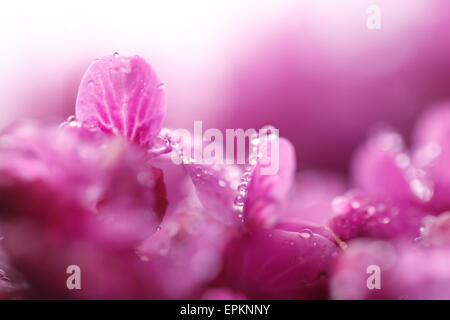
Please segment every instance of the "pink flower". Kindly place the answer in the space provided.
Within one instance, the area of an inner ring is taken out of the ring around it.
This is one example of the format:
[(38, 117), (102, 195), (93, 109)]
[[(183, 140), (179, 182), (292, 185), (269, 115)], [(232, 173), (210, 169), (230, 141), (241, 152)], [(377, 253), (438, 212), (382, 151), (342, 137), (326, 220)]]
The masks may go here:
[(366, 193), (354, 190), (348, 192), (344, 195), (335, 198), (332, 203), (335, 215), (330, 221), (328, 225), (339, 238), (344, 241), (362, 237), (369, 237), (383, 239), (390, 239), (407, 238), (411, 240), (420, 235), (420, 227), (422, 219), (426, 216), (427, 212), (420, 208), (404, 202), (388, 201), (379, 200), (370, 196)]
[[(357, 240), (351, 243), (343, 255), (338, 259), (333, 272), (331, 283), (331, 296), (335, 299), (450, 299), (450, 255), (447, 249), (417, 247), (407, 244), (393, 245), (387, 242), (363, 240)], [(369, 277), (372, 273), (367, 271), (369, 266), (379, 266), (380, 289), (370, 289), (368, 285)]]
[(450, 106), (449, 102), (444, 102), (433, 106), (420, 118), (413, 132), (413, 138), (414, 160), (427, 175), (432, 179), (434, 191), (433, 198), (428, 205), (433, 210), (438, 213), (445, 211), (450, 209), (450, 203), (448, 193), (450, 190), (450, 172), (448, 165), (450, 158), (450, 146), (449, 142), (450, 132)]
[(190, 209), (185, 207), (184, 211), (177, 212), (170, 216), (165, 218), (159, 230), (140, 245), (137, 251), (142, 261), (146, 264), (147, 270), (153, 279), (153, 286), (159, 289), (153, 298), (164, 299), (172, 299), (199, 298), (208, 285), (221, 275), (224, 251), (229, 239), (236, 231), (219, 222), (212, 219), (199, 209)]
[[(136, 247), (156, 231), (165, 212), (167, 203), (162, 171), (149, 165), (146, 150), (130, 143), (119, 137), (106, 135), (99, 130), (118, 133), (141, 145), (148, 145), (155, 139), (160, 129), (164, 105), (161, 90), (154, 74), (146, 63), (139, 57), (119, 59), (109, 57), (93, 64), (83, 79), (80, 89), (77, 110), (81, 123), (71, 119), (61, 129), (30, 123), (19, 124), (6, 129), (0, 137), (0, 199), (2, 203), (0, 211), (0, 231), (4, 236), (2, 243), (14, 267), (23, 274), (31, 289), (26, 294), (35, 297), (138, 298), (154, 296), (151, 274), (136, 253)], [(66, 267), (77, 264), (83, 272), (83, 291), (69, 291), (66, 286)], [(109, 114), (111, 122), (104, 122), (103, 114)], [(120, 74), (114, 74), (116, 67), (124, 68), (117, 70)], [(100, 93), (105, 95), (96, 101)], [(94, 92), (89, 91), (92, 86), (93, 81)]]

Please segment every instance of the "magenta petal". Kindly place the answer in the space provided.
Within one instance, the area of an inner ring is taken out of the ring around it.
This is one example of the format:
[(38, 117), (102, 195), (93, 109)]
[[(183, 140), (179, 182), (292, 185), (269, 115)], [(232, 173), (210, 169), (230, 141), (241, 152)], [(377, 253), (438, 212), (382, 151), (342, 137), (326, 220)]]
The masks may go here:
[(421, 220), (426, 216), (427, 212), (420, 208), (407, 203), (397, 202), (393, 203), (380, 201), (373, 198), (362, 192), (356, 191), (350, 191), (343, 196), (337, 197), (332, 202), (333, 209), (336, 214), (329, 223), (329, 227), (333, 230), (340, 239), (345, 241), (360, 237), (369, 237), (385, 239), (405, 238), (414, 239), (420, 235)]
[(233, 234), (233, 230), (229, 230), (222, 224), (212, 219), (201, 212), (192, 212), (184, 211), (176, 213), (169, 217), (165, 217), (160, 229), (145, 241), (138, 249), (138, 253), (146, 266), (148, 273), (154, 277), (154, 285), (160, 289), (156, 298), (165, 299), (198, 298), (219, 274), (222, 268), (222, 259), (224, 248), (229, 238)]
[(450, 187), (450, 103), (446, 103), (438, 105), (431, 109), (422, 116), (416, 125), (413, 136), (414, 148), (414, 163), (424, 169), (431, 178), (434, 184), (434, 195), (430, 205), (436, 211), (441, 212), (450, 209), (450, 199), (449, 195)]
[[(0, 300), (21, 299), (23, 295), (27, 288), (27, 284), (24, 282), (23, 278), (17, 271), (13, 269), (9, 262), (7, 257), (0, 246), (0, 295)], [(0, 234), (0, 245), (2, 237)]]
[[(415, 247), (410, 244), (404, 244), (393, 246), (387, 242), (377, 241), (360, 240), (350, 243), (349, 247), (337, 260), (331, 280), (331, 296), (335, 299), (450, 299), (450, 254), (448, 249)], [(373, 271), (368, 272), (369, 266), (378, 266), (380, 271), (380, 288), (370, 290), (367, 285), (370, 276), (374, 274)]]
[(251, 299), (292, 299), (305, 298), (310, 299), (327, 297), (327, 282), (329, 267), (340, 250), (332, 238), (324, 228), (313, 228), (303, 225), (293, 225), (289, 226), (281, 226), (271, 230), (261, 229), (251, 234), (243, 235), (231, 243), (227, 251), (225, 272), (228, 280), (233, 288), (243, 293)]
[[(31, 287), (29, 292), (40, 298), (139, 298), (146, 297), (153, 288), (152, 284), (147, 282), (148, 273), (140, 268), (142, 264), (135, 251), (138, 242), (156, 230), (166, 205), (162, 176), (159, 170), (147, 166), (144, 150), (126, 143), (122, 137), (108, 137), (102, 134), (99, 141), (83, 128), (61, 129), (26, 123), (6, 130), (0, 137), (0, 232), (4, 237), (1, 243), (15, 269), (22, 273)], [(80, 266), (85, 280), (82, 291), (68, 290), (64, 284), (67, 278), (65, 270), (72, 263)]]
[(160, 131), (162, 122), (165, 112), (165, 97), (163, 87), (156, 75), (147, 62), (139, 56), (127, 57), (121, 57), (117, 53), (112, 56), (107, 56), (92, 63), (84, 75), (80, 84), (76, 105), (76, 118), (83, 124), (89, 127), (98, 128), (105, 132), (117, 132), (138, 144), (146, 146), (151, 144)]
[(450, 212), (446, 212), (436, 217), (434, 216), (428, 216), (423, 219), (423, 226), (421, 230), (422, 235), (421, 239), (425, 245), (431, 245), (437, 247), (450, 247)]
[(241, 220), (239, 208), (236, 204), (239, 200), (237, 190), (242, 172), (239, 167), (232, 165), (224, 165), (184, 164), (185, 167), (195, 186), (197, 195), (200, 201), (206, 210), (207, 214), (228, 225), (232, 225), (237, 226), (241, 224)]
[(330, 204), (335, 197), (343, 194), (346, 190), (346, 183), (344, 178), (337, 174), (314, 171), (303, 171), (297, 175), (294, 187), (288, 198), (286, 207), (283, 211), (280, 222), (307, 222), (320, 224), (324, 224), (332, 217), (333, 212)]
[(259, 160), (252, 174), (248, 187), (247, 195), (244, 207), (244, 220), (248, 229), (256, 229), (262, 227), (271, 227), (278, 221), (281, 211), (281, 207), (284, 203), (290, 190), (291, 190), (294, 178), (296, 166), (295, 150), (292, 144), (287, 139), (279, 138), (279, 158), (274, 160), (279, 162), (278, 172), (275, 174), (269, 174), (265, 175), (261, 174), (263, 166), (271, 166), (271, 163), (263, 165)]
[(233, 291), (233, 290), (226, 288), (211, 288), (213, 289), (208, 289), (203, 295), (201, 299), (204, 300), (246, 300), (246, 297), (242, 294)]
[[(330, 290), (331, 298), (336, 299), (387, 299), (393, 297), (387, 286), (386, 270), (393, 268), (396, 262), (396, 252), (394, 247), (387, 242), (381, 241), (372, 241), (365, 239), (351, 241), (348, 247), (339, 257), (334, 264), (330, 284)], [(368, 266), (379, 266), (381, 275), (381, 290), (370, 290), (367, 286), (367, 279), (371, 275), (367, 273)]]
[(404, 147), (402, 137), (397, 133), (387, 129), (377, 133), (369, 139), (367, 143), (360, 148), (353, 159), (352, 168), (352, 177), (356, 186), (366, 191), (375, 196), (404, 201), (415, 201), (426, 202), (430, 201), (433, 195), (433, 185), (426, 173), (418, 168), (414, 167), (407, 151)]

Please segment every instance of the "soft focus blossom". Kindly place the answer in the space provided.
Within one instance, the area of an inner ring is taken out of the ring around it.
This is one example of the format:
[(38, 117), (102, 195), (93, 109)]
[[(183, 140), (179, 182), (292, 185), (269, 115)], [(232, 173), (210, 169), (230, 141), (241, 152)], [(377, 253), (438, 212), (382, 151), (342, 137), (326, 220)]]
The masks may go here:
[[(331, 285), (331, 297), (337, 299), (450, 299), (449, 287), (450, 281), (450, 256), (447, 248), (429, 248), (415, 247), (409, 244), (392, 245), (386, 242), (378, 241), (358, 240), (351, 243), (348, 248), (335, 264)], [(381, 288), (377, 290), (368, 290), (367, 283), (368, 276), (367, 267), (375, 264), (381, 268)]]
[[(450, 116), (448, 103), (443, 103), (423, 115), (413, 132), (410, 146), (396, 129), (384, 126), (370, 132), (367, 141), (362, 142), (354, 154), (348, 176), (333, 172), (304, 170), (290, 141), (272, 133), (264, 137), (250, 137), (248, 144), (256, 154), (247, 156), (245, 164), (202, 163), (192, 158), (173, 135), (173, 131), (163, 127), (165, 100), (164, 88), (152, 68), (139, 56), (128, 57), (115, 54), (93, 62), (81, 80), (75, 110), (76, 114), (60, 125), (29, 121), (18, 122), (2, 129), (0, 138), (0, 297), (10, 299), (22, 298), (233, 299), (427, 299), (450, 298), (449, 211), (448, 194), (450, 183), (446, 168), (450, 147), (447, 142)], [(76, 264), (82, 271), (82, 290), (68, 290), (66, 268)], [(261, 151), (265, 143), (274, 139), (279, 143), (279, 155), (268, 163), (262, 160)], [(369, 266), (380, 267), (382, 289), (371, 290), (367, 284)], [(262, 170), (275, 164), (278, 169), (275, 174), (265, 175)], [(177, 156), (181, 163), (175, 164), (171, 156)]]

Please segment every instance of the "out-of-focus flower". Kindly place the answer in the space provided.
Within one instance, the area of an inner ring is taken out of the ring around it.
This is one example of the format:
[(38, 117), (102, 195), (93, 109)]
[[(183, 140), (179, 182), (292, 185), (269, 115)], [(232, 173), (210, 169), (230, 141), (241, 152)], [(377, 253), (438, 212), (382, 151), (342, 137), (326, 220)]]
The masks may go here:
[(337, 197), (333, 200), (332, 204), (335, 215), (330, 221), (328, 225), (341, 240), (345, 241), (361, 237), (369, 237), (383, 239), (392, 239), (407, 238), (412, 240), (420, 235), (420, 228), (422, 219), (426, 216), (427, 212), (420, 208), (405, 202), (398, 202), (378, 200), (361, 191), (354, 190), (349, 192), (342, 196)]
[[(0, 197), (2, 204), (0, 211), (1, 231), (4, 236), (3, 245), (12, 263), (31, 285), (31, 294), (52, 297), (76, 295), (75, 291), (69, 292), (65, 286), (67, 265), (77, 264), (83, 270), (84, 288), (80, 295), (86, 298), (113, 298), (146, 295), (147, 287), (136, 287), (135, 283), (147, 278), (140, 268), (141, 263), (135, 252), (135, 245), (155, 231), (165, 209), (164, 188), (156, 169), (147, 166), (140, 156), (141, 152), (126, 144), (119, 138), (104, 140), (101, 145), (86, 139), (77, 133), (84, 128), (77, 128), (76, 131), (38, 126), (34, 124), (25, 124), (9, 130), (0, 137), (1, 176)], [(127, 193), (115, 193), (121, 188), (116, 185), (119, 178), (127, 189)], [(134, 270), (129, 273), (122, 270)]]
[(280, 222), (286, 222), (303, 223), (308, 222), (318, 224), (324, 224), (333, 216), (333, 212), (331, 204), (333, 199), (346, 191), (346, 181), (344, 177), (333, 173), (316, 171), (300, 171), (297, 175), (292, 189), (289, 194), (285, 204), (285, 208), (282, 213), (280, 218)]
[(434, 106), (420, 117), (413, 133), (414, 162), (424, 170), (434, 183), (434, 191), (433, 198), (428, 205), (435, 211), (439, 213), (450, 209), (450, 203), (448, 195), (450, 190), (450, 171), (448, 165), (450, 162), (450, 105), (448, 101)]
[[(418, 247), (408, 244), (391, 245), (387, 242), (363, 240), (356, 240), (355, 242), (351, 242), (347, 250), (338, 259), (333, 272), (331, 283), (331, 297), (337, 299), (450, 299), (450, 254), (447, 249)], [(380, 267), (380, 288), (370, 290), (367, 282), (370, 275), (367, 271), (369, 266), (374, 265)]]
[[(84, 77), (80, 88), (77, 110), (81, 122), (71, 118), (62, 128), (26, 123), (13, 126), (5, 130), (0, 137), (0, 203), (1, 232), (4, 236), (3, 245), (14, 267), (23, 274), (30, 287), (28, 294), (39, 297), (132, 298), (154, 296), (151, 278), (146, 266), (135, 252), (137, 246), (156, 231), (167, 207), (166, 193), (161, 170), (149, 165), (146, 150), (126, 141), (121, 137), (106, 135), (100, 131), (119, 133), (139, 145), (149, 145), (159, 131), (163, 114), (163, 97), (159, 83), (148, 65), (139, 57), (118, 59), (114, 56), (95, 62)], [(66, 268), (73, 264), (79, 266), (83, 274), (83, 290), (79, 292), (66, 290)], [(111, 122), (103, 122), (105, 113)], [(117, 67), (120, 75), (113, 75)], [(92, 93), (90, 88), (97, 88)]]
[(405, 147), (401, 135), (392, 130), (384, 129), (371, 136), (365, 144), (359, 148), (352, 161), (352, 171), (351, 173), (354, 185), (358, 188), (365, 190), (373, 196), (397, 201), (422, 203), (430, 201), (433, 196), (433, 183), (424, 171), (414, 165), (409, 153)]
[(137, 250), (142, 261), (146, 264), (148, 273), (152, 276), (153, 284), (158, 290), (154, 298), (165, 299), (199, 298), (208, 285), (218, 277), (222, 269), (224, 251), (230, 237), (237, 231), (213, 219), (199, 209), (190, 209), (186, 206), (184, 210), (165, 218), (159, 230), (140, 245)]

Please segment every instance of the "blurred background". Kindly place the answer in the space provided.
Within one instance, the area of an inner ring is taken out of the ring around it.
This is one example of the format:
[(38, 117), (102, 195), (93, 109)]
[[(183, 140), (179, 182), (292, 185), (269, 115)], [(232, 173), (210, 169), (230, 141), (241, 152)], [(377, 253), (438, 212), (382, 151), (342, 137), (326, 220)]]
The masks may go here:
[[(0, 128), (16, 119), (27, 117), (59, 122), (73, 114), (79, 81), (87, 67), (95, 59), (118, 51), (122, 55), (139, 54), (149, 62), (165, 84), (167, 95), (167, 114), (164, 127), (193, 129), (193, 120), (203, 120), (203, 128), (257, 128), (268, 123), (278, 127), (281, 135), (291, 140), (296, 147), (299, 167), (336, 170), (346, 172), (352, 151), (365, 137), (370, 127), (380, 122), (394, 126), (407, 135), (420, 112), (434, 103), (450, 98), (450, 44), (448, 40), (450, 0), (351, 0), (195, 1), (92, 1), (80, 0), (72, 2), (42, 0), (38, 1), (12, 1), (2, 4), (0, 11)], [(368, 16), (367, 9), (373, 3), (381, 8), (381, 30), (369, 30), (366, 25)]]

